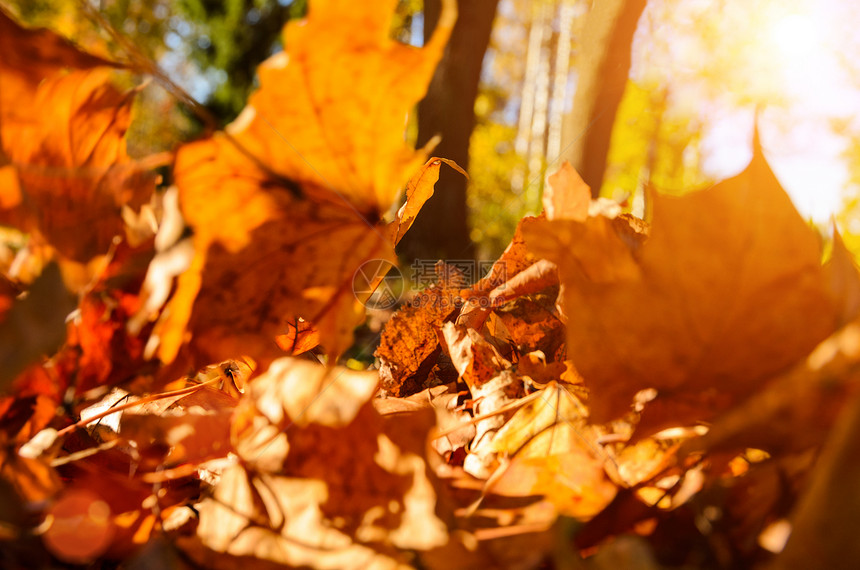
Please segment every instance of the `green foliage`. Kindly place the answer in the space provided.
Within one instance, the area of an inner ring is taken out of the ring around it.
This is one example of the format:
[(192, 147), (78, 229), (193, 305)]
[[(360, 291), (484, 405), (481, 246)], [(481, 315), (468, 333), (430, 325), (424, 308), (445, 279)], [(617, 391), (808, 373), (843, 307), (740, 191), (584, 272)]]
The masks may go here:
[(642, 196), (644, 188), (649, 185), (664, 193), (678, 194), (688, 189), (701, 187), (709, 182), (700, 169), (700, 151), (701, 127), (695, 118), (667, 110), (667, 91), (629, 81), (614, 126), (605, 179), (600, 194), (622, 202), (632, 203)]
[(843, 206), (835, 217), (835, 221), (847, 248), (853, 253), (856, 259), (860, 262), (860, 132), (852, 138), (849, 146), (845, 151), (843, 155), (848, 165), (849, 173), (849, 179), (843, 201)]
[(183, 39), (183, 44), (190, 46), (189, 55), (210, 82), (213, 88), (206, 103), (215, 116), (225, 122), (234, 118), (242, 108), (255, 83), (255, 69), (265, 59), (279, 49), (280, 33), (285, 22), (292, 17), (302, 14), (306, 8), (306, 2), (297, 2), (284, 6), (275, 0), (227, 0), (223, 1), (201, 0), (182, 0), (176, 4), (177, 13), (189, 24), (190, 31)]
[[(471, 238), (479, 247), (478, 256), (482, 259), (496, 259), (509, 242), (524, 208), (521, 197), (512, 195), (510, 183), (515, 168), (520, 161), (514, 149), (516, 126), (485, 120), (478, 123), (472, 133), (470, 144), (470, 159), (471, 163), (468, 202), (470, 212)], [(480, 97), (476, 107), (480, 108)]]

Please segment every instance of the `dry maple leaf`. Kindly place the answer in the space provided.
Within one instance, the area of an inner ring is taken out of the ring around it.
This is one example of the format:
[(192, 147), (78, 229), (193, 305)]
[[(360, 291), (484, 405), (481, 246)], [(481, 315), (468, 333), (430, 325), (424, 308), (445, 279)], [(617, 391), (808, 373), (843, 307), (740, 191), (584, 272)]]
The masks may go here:
[(80, 70), (112, 65), (111, 63), (81, 51), (68, 41), (47, 29), (25, 29), (18, 24), (0, 8), (0, 51), (3, 55), (0, 65), (3, 81), (0, 91), (0, 106), (3, 110), (4, 118), (8, 116), (10, 120), (26, 122), (34, 120), (38, 115), (38, 109), (34, 104), (34, 96), (41, 81), (45, 78), (65, 69), (76, 69)]
[(379, 372), (383, 387), (388, 392), (397, 397), (408, 396), (424, 390), (424, 382), (435, 364), (440, 352), (438, 331), (442, 323), (435, 323), (426, 318), (426, 310), (418, 307), (408, 306), (398, 310), (386, 324), (381, 337), (379, 346), (374, 354), (379, 360)]
[(570, 163), (565, 161), (559, 170), (548, 177), (548, 186), (544, 192), (542, 199), (545, 214), (548, 220), (561, 219), (567, 219), (582, 222), (587, 219), (591, 202), (591, 189), (582, 179)]
[[(126, 205), (137, 208), (148, 199), (155, 187), (156, 175), (147, 169), (153, 164), (142, 164), (130, 159), (126, 152), (125, 134), (131, 121), (132, 92), (123, 92), (114, 86), (112, 76), (116, 72), (111, 64), (78, 51), (62, 39), (46, 30), (24, 30), (0, 12), (0, 49), (4, 54), (0, 64), (0, 178), (0, 221), (34, 233), (47, 242), (65, 258), (82, 263), (107, 252), (114, 237), (123, 233), (123, 222), (119, 212)], [(155, 157), (151, 163), (156, 164), (162, 159)]]
[[(397, 263), (392, 248), (433, 188), (421, 183), (393, 227), (378, 222), (399, 195), (409, 174), (423, 163), (426, 153), (413, 149), (403, 141), (404, 120), (411, 107), (423, 96), (453, 24), (453, 5), (449, 1), (432, 39), (421, 49), (396, 43), (388, 35), (394, 0), (371, 7), (341, 0), (316, 0), (310, 3), (307, 20), (289, 23), (285, 30), (285, 49), (259, 66), (260, 89), (252, 95), (244, 112), (221, 134), (180, 148), (174, 170), (184, 216), (194, 231), (195, 256), (189, 269), (179, 278), (177, 291), (159, 327), (161, 360), (171, 363), (187, 340), (187, 356), (198, 365), (244, 354), (264, 360), (278, 354), (273, 337), (285, 333), (286, 323), (302, 318), (312, 324), (326, 350), (335, 357), (351, 344), (352, 332), (363, 310), (352, 290), (353, 275), (366, 261)], [(439, 159), (424, 166), (438, 177)]]
[(275, 360), (266, 372), (253, 381), (240, 403), (233, 425), (233, 444), (243, 463), (227, 468), (214, 490), (200, 505), (199, 543), (188, 540), (184, 547), (195, 557), (208, 556), (211, 564), (221, 567), (212, 552), (254, 557), (285, 564), (327, 568), (359, 568), (374, 563), (384, 567), (405, 563), (406, 558), (394, 549), (426, 550), (446, 543), (447, 531), (435, 512), (435, 496), (423, 457), (427, 433), (434, 420), (430, 408), (395, 415), (394, 419), (381, 417), (370, 402), (379, 381), (375, 373), (325, 367), (293, 358)]
[(564, 305), (569, 318), (567, 352), (591, 389), (589, 401), (592, 421), (603, 422), (628, 413), (634, 394), (646, 388), (657, 388), (661, 413), (650, 413), (646, 406), (640, 426), (647, 431), (709, 419), (760, 388), (763, 381), (801, 359), (836, 327), (840, 312), (821, 264), (821, 242), (816, 232), (803, 221), (773, 175), (757, 144), (753, 159), (746, 171), (713, 187), (678, 197), (654, 195), (651, 236), (641, 245), (634, 228), (600, 215), (583, 221), (557, 220), (536, 223), (523, 230), (530, 248), (558, 264), (564, 291)]
[[(96, 446), (95, 442), (84, 433), (78, 432), (75, 438), (67, 439), (63, 446), (71, 452), (82, 452), (75, 460), (63, 462), (56, 468), (66, 484), (49, 506), (48, 513), (59, 503), (70, 496), (83, 494), (88, 497), (80, 512), (64, 521), (48, 515), (46, 524), (50, 532), (73, 533), (75, 519), (83, 523), (89, 506), (100, 501), (99, 520), (110, 527), (111, 537), (94, 556), (121, 561), (148, 541), (153, 531), (160, 531), (161, 522), (171, 514), (170, 508), (185, 502), (199, 491), (199, 484), (191, 478), (167, 481), (159, 480), (159, 492), (153, 494), (153, 481), (147, 479), (146, 474), (129, 476), (136, 471), (139, 461), (132, 447), (115, 447), (93, 454), (91, 449)], [(85, 533), (76, 537), (80, 542), (94, 539)], [(73, 553), (75, 549), (71, 548), (65, 553)]]
[(493, 265), (488, 273), (468, 290), (463, 292), (466, 299), (457, 323), (477, 330), (482, 329), (486, 320), (490, 316), (492, 307), (506, 301), (515, 296), (510, 294), (507, 285), (508, 279), (514, 279), (539, 261), (527, 248), (522, 233), (522, 226), (532, 217), (525, 217), (518, 223), (511, 241), (501, 256)]
[(543, 495), (557, 507), (559, 513), (583, 519), (591, 518), (603, 509), (615, 496), (617, 489), (604, 472), (604, 463), (608, 458), (597, 443), (598, 433), (587, 424), (587, 408), (563, 385), (552, 382), (539, 395), (517, 411), (496, 434), (491, 449), (510, 458), (488, 481), (487, 490), (497, 494), (522, 496)]
[(541, 351), (551, 363), (565, 361), (565, 327), (554, 306), (558, 288), (552, 288), (545, 293), (517, 299), (495, 310), (499, 322), (510, 342), (520, 354), (536, 351)]
[(379, 360), (379, 375), (384, 389), (397, 397), (403, 397), (422, 391), (440, 353), (441, 330), (443, 323), (453, 318), (461, 304), (460, 293), (460, 282), (465, 276), (454, 266), (448, 266), (440, 261), (435, 265), (436, 281), (413, 298), (411, 303), (399, 309), (385, 325), (379, 344), (374, 354)]

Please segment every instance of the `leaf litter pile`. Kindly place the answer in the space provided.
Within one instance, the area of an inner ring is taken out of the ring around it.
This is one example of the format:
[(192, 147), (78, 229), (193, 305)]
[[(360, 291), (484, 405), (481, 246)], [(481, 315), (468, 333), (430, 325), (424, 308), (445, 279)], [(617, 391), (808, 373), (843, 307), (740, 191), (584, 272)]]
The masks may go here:
[(799, 216), (757, 147), (749, 167), (737, 177), (681, 197), (651, 196), (652, 217), (642, 221), (592, 193), (568, 164), (551, 176), (541, 216), (523, 218), (510, 245), (486, 277), (473, 284), (440, 261), (436, 282), (386, 321), (370, 371), (342, 366), (376, 277), (358, 297), (352, 289), (358, 267), (396, 262), (394, 248), (429, 197), (443, 164), (460, 167), (404, 144), (404, 119), (426, 90), (455, 20), (449, 1), (432, 40), (419, 49), (388, 39), (393, 0), (368, 5), (342, 0), (312, 0), (307, 20), (287, 25), (285, 50), (259, 66), (260, 86), (235, 122), (171, 153), (132, 158), (125, 152), (140, 66), (91, 56), (49, 31), (25, 28), (0, 11), (0, 215), (3, 224), (0, 287), (0, 567), (11, 568), (89, 566), (108, 568), (692, 568), (839, 568), (860, 560), (860, 398), (860, 275), (837, 234), (829, 247)]

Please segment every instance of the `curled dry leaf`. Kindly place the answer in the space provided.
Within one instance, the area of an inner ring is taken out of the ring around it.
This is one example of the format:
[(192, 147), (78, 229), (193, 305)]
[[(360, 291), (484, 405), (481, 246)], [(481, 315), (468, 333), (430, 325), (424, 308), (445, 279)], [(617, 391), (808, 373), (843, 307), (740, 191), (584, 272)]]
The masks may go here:
[(502, 357), (495, 348), (491, 345), (475, 330), (450, 323), (445, 323), (442, 328), (443, 335), (452, 361), (460, 376), (474, 394), (482, 385), (497, 376), (501, 371), (510, 367), (510, 363)]
[(427, 379), (441, 351), (440, 342), (442, 326), (455, 315), (460, 303), (459, 273), (445, 269), (444, 264), (436, 264), (437, 281), (414, 298), (413, 302), (399, 309), (386, 324), (374, 355), (379, 359), (379, 373), (383, 389), (399, 398), (423, 391)]
[(383, 387), (394, 396), (402, 397), (421, 391), (424, 381), (435, 364), (440, 351), (438, 331), (442, 323), (428, 322), (425, 315), (428, 311), (424, 308), (408, 306), (396, 312), (386, 324), (381, 337), (379, 346), (375, 352), (380, 361), (379, 372)]
[[(433, 37), (421, 49), (395, 42), (387, 35), (395, 3), (391, 0), (372, 7), (340, 0), (319, 0), (311, 4), (306, 20), (287, 24), (284, 50), (259, 66), (260, 87), (239, 117), (221, 134), (180, 148), (174, 170), (183, 214), (194, 231), (195, 256), (189, 269), (178, 279), (178, 289), (159, 326), (161, 360), (171, 363), (187, 341), (186, 355), (194, 365), (246, 355), (265, 361), (279, 354), (273, 337), (285, 333), (285, 324), (302, 317), (318, 331), (321, 345), (336, 358), (351, 344), (353, 330), (364, 311), (351, 286), (355, 272), (369, 260), (383, 260), (394, 265), (393, 243), (403, 232), (390, 229), (378, 220), (394, 203), (410, 173), (424, 163), (425, 153), (411, 149), (403, 140), (404, 118), (424, 93), (453, 26), (453, 3), (448, 2)], [(413, 204), (407, 204), (402, 214), (410, 220), (426, 196), (413, 191)], [(213, 189), (218, 189), (218, 200), (212, 200)], [(403, 231), (411, 222), (402, 219)], [(431, 160), (431, 171), (439, 166)]]
[(539, 260), (504, 283), (493, 290), (489, 296), (492, 305), (497, 306), (518, 297), (539, 292), (549, 287), (558, 285), (557, 267), (553, 263), (546, 260)]
[(396, 422), (383, 419), (370, 402), (378, 381), (374, 373), (325, 367), (287, 357), (274, 361), (268, 371), (252, 382), (239, 407), (234, 425), (234, 445), (244, 463), (228, 468), (214, 489), (214, 497), (201, 502), (198, 537), (207, 549), (239, 556), (248, 555), (284, 564), (357, 568), (373, 562), (385, 566), (406, 561), (394, 548), (424, 550), (445, 544), (447, 537), (444, 525), (435, 515), (435, 495), (423, 458), (427, 432), (434, 421), (432, 409), (396, 414)]
[(549, 362), (560, 362), (565, 360), (565, 325), (555, 306), (558, 288), (551, 288), (543, 294), (519, 298), (496, 310), (497, 315), (512, 343), (520, 353), (542, 351)]
[(555, 361), (547, 363), (544, 353), (538, 350), (522, 355), (517, 362), (517, 372), (524, 380), (528, 380), (532, 386), (544, 388), (553, 381), (560, 381), (579, 385), (582, 381), (571, 362)]
[(519, 222), (511, 241), (499, 259), (494, 263), (489, 272), (466, 293), (467, 299), (457, 323), (480, 331), (490, 313), (490, 309), (497, 303), (505, 302), (516, 295), (506, 295), (508, 279), (513, 279), (540, 260), (527, 249), (522, 233), (522, 228), (526, 221), (535, 219), (527, 216)]
[(272, 363), (268, 370), (250, 385), (249, 396), (255, 407), (272, 424), (284, 428), (291, 425), (304, 426), (314, 423), (334, 428), (341, 428), (353, 422), (359, 410), (372, 396), (378, 384), (376, 374), (369, 372), (360, 372), (341, 367), (329, 368), (311, 362), (288, 358), (282, 358)]
[(464, 470), (475, 477), (486, 479), (498, 464), (492, 444), (495, 434), (505, 423), (510, 413), (503, 413), (509, 405), (523, 395), (523, 384), (510, 370), (511, 364), (499, 355), (498, 351), (473, 329), (446, 322), (442, 329), (448, 352), (455, 367), (461, 378), (469, 388), (474, 403), (474, 413), (481, 418), (475, 425), (476, 434), (469, 448), (469, 454), (464, 461)]
[(441, 165), (446, 164), (464, 176), (468, 177), (467, 173), (453, 161), (446, 159), (433, 157), (409, 180), (406, 190), (406, 201), (397, 213), (397, 219), (391, 223), (391, 229), (394, 233), (394, 244), (399, 242), (411, 226), (423, 205), (433, 194), (435, 185), (439, 178)]

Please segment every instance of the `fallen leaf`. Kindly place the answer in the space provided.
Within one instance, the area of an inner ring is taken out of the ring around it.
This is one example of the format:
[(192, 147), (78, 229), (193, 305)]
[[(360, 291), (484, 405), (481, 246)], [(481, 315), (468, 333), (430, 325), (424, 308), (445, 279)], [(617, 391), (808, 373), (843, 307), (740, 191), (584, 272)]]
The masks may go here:
[(233, 410), (229, 408), (213, 411), (205, 411), (195, 406), (187, 408), (171, 409), (156, 415), (141, 413), (123, 413), (120, 420), (119, 433), (126, 441), (136, 442), (136, 449), (141, 458), (138, 468), (146, 472), (175, 468), (183, 464), (199, 465), (207, 460), (226, 457), (230, 450), (230, 420)]
[(407, 306), (399, 310), (386, 324), (381, 336), (379, 345), (374, 354), (380, 359), (379, 372), (383, 388), (394, 396), (403, 397), (420, 391), (424, 388), (423, 384), (435, 363), (440, 352), (438, 332), (442, 323), (428, 322), (426, 315), (428, 311), (420, 307)]
[(437, 281), (413, 298), (411, 303), (399, 309), (385, 325), (377, 348), (374, 354), (379, 360), (379, 375), (384, 389), (395, 396), (402, 397), (422, 391), (440, 352), (440, 340), (443, 323), (453, 317), (460, 304), (458, 280), (461, 276), (451, 268), (451, 272), (442, 265), (436, 264)]
[(4, 55), (0, 65), (0, 72), (4, 78), (3, 90), (0, 94), (0, 105), (4, 118), (17, 122), (32, 121), (37, 115), (37, 108), (33, 104), (36, 91), (43, 78), (51, 76), (62, 70), (71, 68), (81, 70), (110, 65), (107, 61), (81, 51), (69, 41), (46, 29), (27, 29), (18, 24), (4, 12), (0, 12), (0, 50)]
[(494, 493), (520, 496), (543, 495), (557, 508), (559, 513), (582, 519), (589, 519), (598, 513), (612, 501), (617, 490), (604, 471), (605, 454), (597, 443), (598, 432), (587, 424), (587, 409), (567, 387), (553, 381), (535, 398), (516, 412), (495, 435), (492, 446), (493, 450), (510, 458), (510, 462), (501, 466), (488, 482), (487, 491)]
[(856, 537), (860, 525), (855, 515), (859, 497), (860, 463), (858, 459), (858, 444), (860, 440), (860, 399), (855, 394), (854, 401), (845, 406), (838, 418), (819, 459), (818, 464), (809, 484), (791, 517), (792, 530), (784, 550), (774, 561), (774, 568), (798, 569), (808, 568), (810, 564), (838, 567), (850, 560), (857, 560), (860, 552)]
[(0, 479), (5, 480), (14, 488), (18, 496), (26, 502), (37, 504), (50, 499), (61, 489), (62, 485), (58, 474), (45, 460), (22, 457), (7, 446), (7, 442), (3, 441), (1, 443), (4, 449), (0, 450)]
[(293, 355), (298, 355), (313, 349), (319, 345), (319, 333), (308, 322), (298, 317), (295, 322), (286, 322), (287, 333), (279, 336), (275, 339), (279, 347), (288, 354)]
[(557, 289), (550, 289), (547, 294), (536, 295), (519, 298), (497, 309), (495, 313), (505, 328), (512, 344), (520, 354), (541, 351), (551, 363), (565, 361), (565, 325), (554, 306)]
[(493, 346), (486, 342), (478, 331), (448, 322), (443, 325), (442, 331), (451, 359), (461, 378), (475, 395), (475, 391), (483, 384), (493, 379), (502, 371), (510, 367), (510, 362), (504, 359)]
[(234, 446), (244, 463), (225, 470), (211, 497), (197, 506), (201, 517), (198, 536), (206, 548), (236, 556), (249, 555), (281, 563), (319, 567), (360, 567), (373, 561), (385, 565), (404, 561), (392, 548), (424, 550), (446, 543), (448, 537), (443, 524), (435, 515), (435, 495), (423, 457), (427, 433), (433, 421), (433, 411), (426, 409), (396, 415), (396, 422), (383, 419), (370, 402), (378, 381), (374, 373), (327, 367), (291, 358), (274, 360), (268, 371), (255, 379), (242, 399), (233, 426)]
[(408, 182), (406, 190), (406, 200), (398, 212), (396, 221), (392, 222), (391, 227), (395, 234), (393, 241), (397, 244), (406, 233), (424, 204), (433, 194), (435, 185), (439, 178), (441, 165), (446, 164), (464, 176), (468, 178), (467, 173), (453, 161), (434, 157), (429, 160)]
[[(480, 331), (491, 314), (491, 308), (517, 296), (515, 294), (508, 295), (508, 280), (516, 280), (521, 273), (530, 269), (541, 261), (527, 249), (522, 232), (523, 226), (536, 218), (525, 217), (518, 224), (511, 241), (499, 259), (494, 263), (489, 272), (469, 289), (463, 292), (465, 302), (457, 321), (458, 324)], [(530, 286), (536, 280), (527, 276), (520, 279), (521, 284), (525, 284), (526, 289), (534, 289)], [(542, 272), (545, 276), (553, 271), (544, 271), (540, 267), (532, 272)], [(550, 275), (550, 280), (557, 280), (557, 276)]]
[(801, 359), (837, 325), (837, 312), (820, 263), (820, 239), (800, 217), (757, 149), (750, 165), (743, 173), (706, 190), (697, 191), (678, 198), (656, 194), (653, 199), (654, 218), (649, 239), (640, 245), (634, 234), (619, 232), (618, 218), (589, 217), (583, 225), (568, 220), (543, 222), (525, 233), (530, 247), (559, 265), (566, 311), (569, 316), (567, 341), (568, 354), (592, 391), (589, 400), (592, 421), (603, 422), (626, 414), (637, 391), (657, 388), (659, 401), (684, 403), (689, 414), (652, 414), (643, 432), (709, 419), (760, 388), (762, 381)]

